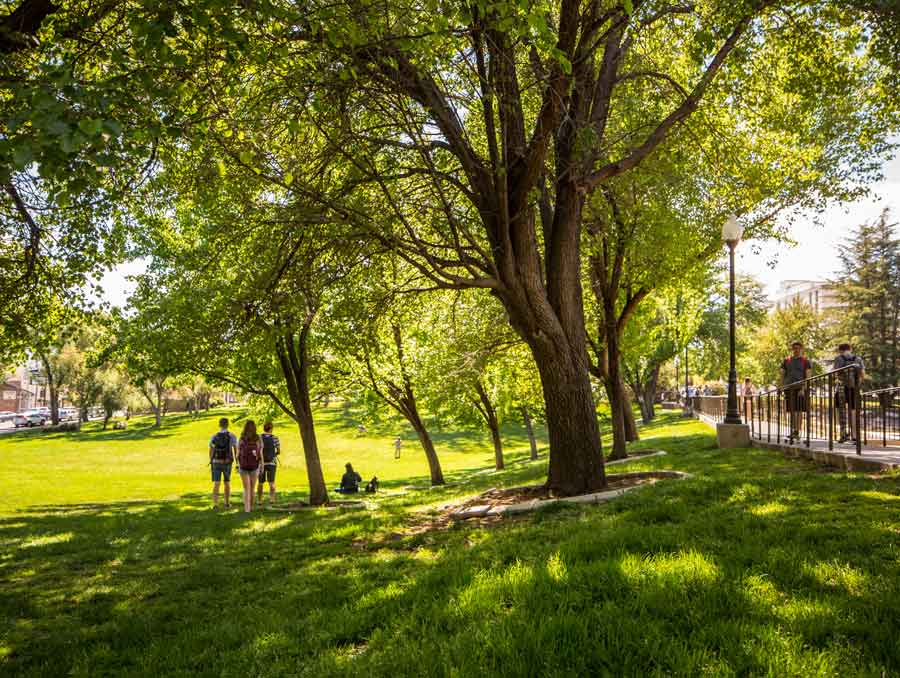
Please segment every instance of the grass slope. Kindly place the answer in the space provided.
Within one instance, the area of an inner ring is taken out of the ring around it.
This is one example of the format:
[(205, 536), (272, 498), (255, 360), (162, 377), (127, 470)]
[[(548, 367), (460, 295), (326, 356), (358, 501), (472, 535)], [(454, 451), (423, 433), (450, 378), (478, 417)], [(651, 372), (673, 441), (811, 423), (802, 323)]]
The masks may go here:
[[(477, 676), (668, 675), (875, 676), (900, 674), (900, 485), (898, 479), (831, 473), (760, 450), (716, 450), (713, 437), (701, 424), (664, 416), (640, 444), (665, 448), (670, 455), (628, 464), (627, 469), (672, 468), (695, 473), (691, 480), (663, 482), (602, 506), (561, 507), (491, 526), (464, 524), (445, 531), (417, 532), (408, 528), (428, 518), (428, 507), (489, 487), (539, 481), (546, 461), (521, 464), (501, 474), (453, 473), (457, 486), (378, 498), (367, 510), (214, 515), (205, 498), (28, 508), (0, 518), (0, 674), (48, 676)], [(3, 465), (4, 487), (20, 479), (18, 471)]]

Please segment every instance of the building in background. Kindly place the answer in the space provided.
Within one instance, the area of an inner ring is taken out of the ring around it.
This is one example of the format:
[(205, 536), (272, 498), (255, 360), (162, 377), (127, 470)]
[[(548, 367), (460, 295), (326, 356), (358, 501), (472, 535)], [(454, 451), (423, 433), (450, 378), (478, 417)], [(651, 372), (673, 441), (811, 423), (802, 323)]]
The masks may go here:
[(773, 304), (773, 308), (781, 309), (795, 303), (807, 304), (817, 312), (824, 312), (841, 307), (833, 285), (827, 281), (815, 280), (784, 280), (779, 285)]

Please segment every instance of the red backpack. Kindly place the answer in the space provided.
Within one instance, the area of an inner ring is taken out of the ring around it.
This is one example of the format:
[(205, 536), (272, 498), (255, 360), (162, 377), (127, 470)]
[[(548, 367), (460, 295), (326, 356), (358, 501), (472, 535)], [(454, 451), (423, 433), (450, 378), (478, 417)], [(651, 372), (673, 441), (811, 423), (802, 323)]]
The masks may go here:
[(239, 445), (238, 456), (238, 461), (240, 469), (250, 471), (255, 470), (259, 467), (260, 457), (258, 449), (258, 441), (251, 443), (241, 438)]

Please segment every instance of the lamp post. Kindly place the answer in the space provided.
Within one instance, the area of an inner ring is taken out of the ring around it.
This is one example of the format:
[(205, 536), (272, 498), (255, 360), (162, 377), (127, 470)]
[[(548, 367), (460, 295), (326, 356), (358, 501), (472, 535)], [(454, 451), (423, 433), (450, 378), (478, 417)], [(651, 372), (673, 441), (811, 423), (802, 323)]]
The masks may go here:
[(737, 380), (735, 354), (735, 283), (734, 260), (735, 249), (743, 233), (743, 228), (736, 217), (732, 215), (723, 223), (722, 232), (723, 239), (729, 247), (729, 263), (730, 275), (729, 298), (729, 337), (730, 365), (728, 383), (727, 408), (724, 423), (729, 424), (743, 424), (738, 405), (737, 392)]

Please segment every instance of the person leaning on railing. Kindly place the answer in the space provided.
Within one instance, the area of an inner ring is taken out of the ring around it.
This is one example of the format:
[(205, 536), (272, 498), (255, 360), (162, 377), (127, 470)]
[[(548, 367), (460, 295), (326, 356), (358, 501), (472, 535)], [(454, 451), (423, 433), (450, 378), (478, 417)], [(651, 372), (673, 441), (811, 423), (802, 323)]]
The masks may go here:
[(791, 345), (792, 355), (785, 359), (781, 364), (779, 386), (784, 387), (786, 407), (790, 417), (790, 427), (791, 431), (788, 440), (789, 444), (799, 440), (799, 430), (802, 413), (806, 411), (808, 405), (803, 389), (803, 381), (810, 377), (810, 362), (803, 354), (803, 346), (801, 342), (795, 340)]
[[(833, 370), (843, 370), (837, 373), (837, 380), (835, 396), (835, 406), (838, 411), (841, 434), (839, 442), (844, 443), (849, 440), (856, 441), (858, 433), (856, 426), (856, 411), (859, 406), (859, 389), (865, 377), (865, 367), (861, 358), (853, 353), (851, 344), (843, 343), (838, 346), (838, 353), (833, 362)], [(849, 411), (850, 431), (848, 435), (847, 424), (848, 413)], [(847, 367), (855, 367), (856, 369), (842, 369)]]

